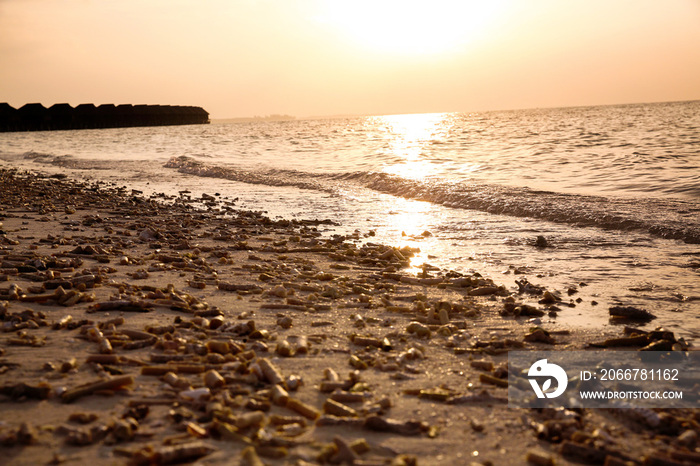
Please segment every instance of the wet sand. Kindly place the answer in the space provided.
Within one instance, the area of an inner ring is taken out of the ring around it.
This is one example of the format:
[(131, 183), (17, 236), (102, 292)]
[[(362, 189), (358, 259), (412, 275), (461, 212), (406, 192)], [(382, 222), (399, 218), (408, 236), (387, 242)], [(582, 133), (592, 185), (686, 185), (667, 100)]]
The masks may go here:
[(479, 275), (427, 269), (418, 277), (403, 272), (412, 251), (371, 242), (371, 233), (328, 237), (321, 233), (328, 220), (271, 220), (258, 213), (238, 209), (234, 202), (213, 193), (194, 199), (184, 192), (176, 197), (157, 195), (146, 198), (135, 191), (5, 170), (0, 172), (0, 313), (4, 319), (0, 342), (0, 452), (6, 464), (157, 464), (197, 460), (202, 464), (506, 464), (623, 464), (658, 457), (667, 461), (647, 464), (682, 464), (683, 456), (697, 462), (698, 415), (695, 410), (660, 412), (666, 422), (651, 427), (628, 415), (600, 410), (540, 410), (507, 408), (507, 351), (511, 349), (579, 350), (600, 339), (600, 334), (575, 328), (550, 331), (522, 324), (528, 317), (548, 314), (575, 301), (565, 290), (527, 290), (517, 295)]

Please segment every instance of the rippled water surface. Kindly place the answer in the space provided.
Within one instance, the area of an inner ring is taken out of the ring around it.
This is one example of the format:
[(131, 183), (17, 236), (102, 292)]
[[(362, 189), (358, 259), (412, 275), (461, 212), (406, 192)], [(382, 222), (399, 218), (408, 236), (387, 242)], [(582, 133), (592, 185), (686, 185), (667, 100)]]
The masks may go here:
[[(414, 264), (428, 263), (451, 269), (481, 271), (510, 286), (522, 276), (560, 291), (576, 285), (581, 302), (560, 314), (559, 323), (606, 325), (608, 305), (619, 302), (645, 307), (660, 315), (659, 323), (693, 337), (700, 332), (700, 101), (674, 103), (456, 114), (428, 114), (191, 126), (25, 133), (0, 133), (0, 158), (3, 164), (68, 172), (77, 177), (108, 180), (152, 191), (216, 192), (240, 199), (241, 206), (266, 210), (272, 215), (334, 218), (343, 224), (333, 231), (375, 231), (379, 240), (394, 244), (409, 244), (422, 248)], [(552, 246), (544, 249), (533, 247), (536, 235), (544, 235)], [(419, 236), (426, 229), (432, 236)]]

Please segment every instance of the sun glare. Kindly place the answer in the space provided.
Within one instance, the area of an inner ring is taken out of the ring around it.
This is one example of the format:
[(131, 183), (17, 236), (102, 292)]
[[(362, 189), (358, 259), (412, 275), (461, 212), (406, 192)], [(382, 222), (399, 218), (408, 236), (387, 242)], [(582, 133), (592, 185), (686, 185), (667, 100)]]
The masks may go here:
[(372, 126), (378, 129), (377, 136), (386, 141), (389, 156), (397, 161), (382, 168), (384, 172), (412, 179), (422, 179), (434, 173), (435, 169), (432, 163), (423, 157), (423, 151), (432, 144), (439, 144), (445, 140), (451, 123), (451, 114), (441, 113), (433, 114), (414, 114), (373, 117), (370, 122)]
[(328, 9), (325, 19), (353, 41), (375, 52), (414, 56), (449, 52), (469, 42), (485, 32), (488, 28), (494, 15), (502, 6), (502, 0), (437, 0), (427, 1), (405, 0), (355, 0), (353, 1), (330, 1), (326, 3)]

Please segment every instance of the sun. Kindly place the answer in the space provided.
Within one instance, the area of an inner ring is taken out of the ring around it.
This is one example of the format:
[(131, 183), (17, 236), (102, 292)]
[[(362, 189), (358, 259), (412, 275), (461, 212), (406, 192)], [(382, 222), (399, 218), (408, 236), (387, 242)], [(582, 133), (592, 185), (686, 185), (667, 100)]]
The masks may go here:
[(327, 9), (324, 20), (353, 42), (375, 52), (397, 55), (424, 55), (448, 52), (468, 43), (485, 32), (491, 24), (496, 12), (503, 7), (504, 0), (429, 0), (425, 1), (407, 0), (330, 0), (324, 3)]

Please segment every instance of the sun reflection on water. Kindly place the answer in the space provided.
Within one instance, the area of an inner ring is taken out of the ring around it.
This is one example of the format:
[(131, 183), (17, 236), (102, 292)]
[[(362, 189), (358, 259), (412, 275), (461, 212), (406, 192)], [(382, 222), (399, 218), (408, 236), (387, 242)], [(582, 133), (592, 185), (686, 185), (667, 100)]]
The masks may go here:
[(424, 157), (426, 150), (429, 146), (443, 143), (447, 140), (454, 115), (447, 113), (434, 113), (432, 114), (414, 114), (373, 117), (370, 122), (378, 132), (378, 137), (383, 139), (387, 142), (388, 153), (395, 162), (382, 168), (383, 172), (411, 179), (423, 179), (438, 172), (429, 157)]
[[(454, 123), (455, 114), (435, 113), (433, 114), (410, 114), (373, 117), (368, 120), (368, 124), (372, 129), (376, 138), (384, 141), (386, 150), (385, 155), (386, 164), (380, 168), (382, 172), (414, 180), (423, 180), (437, 174), (438, 170), (432, 160), (431, 146), (444, 143), (449, 136), (450, 129)], [(426, 244), (434, 240), (431, 230), (441, 223), (435, 215), (435, 204), (397, 197), (391, 201), (388, 220), (391, 226), (386, 232), (391, 238), (389, 242), (399, 248), (407, 247), (429, 250)], [(417, 252), (410, 260), (410, 265), (407, 272), (416, 274), (422, 270), (421, 266), (429, 261), (425, 252)]]
[(426, 202), (398, 198), (393, 201), (387, 217), (389, 227), (383, 232), (386, 236), (386, 242), (400, 249), (406, 247), (420, 249), (409, 260), (410, 264), (406, 272), (416, 274), (422, 270), (421, 266), (429, 261), (426, 251), (431, 249), (428, 243), (434, 241), (434, 231), (440, 220), (436, 216), (434, 204)]

